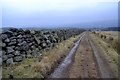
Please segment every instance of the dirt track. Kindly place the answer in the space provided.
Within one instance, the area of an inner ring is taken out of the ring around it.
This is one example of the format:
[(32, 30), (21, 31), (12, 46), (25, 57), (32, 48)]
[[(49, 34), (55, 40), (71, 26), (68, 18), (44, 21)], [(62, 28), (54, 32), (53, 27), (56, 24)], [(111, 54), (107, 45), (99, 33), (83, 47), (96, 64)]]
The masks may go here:
[(81, 41), (81, 43), (77, 51), (76, 52), (75, 58), (74, 62), (68, 72), (70, 78), (77, 78), (75, 77), (80, 78), (96, 78), (100, 77), (96, 61), (94, 57), (94, 55), (88, 39), (88, 36), (87, 33)]
[[(113, 78), (112, 72), (111, 71), (109, 67), (103, 58), (100, 57), (100, 53), (98, 49), (99, 48), (94, 47), (96, 46), (94, 45), (92, 40), (91, 40), (89, 35), (88, 34), (87, 32), (86, 35), (81, 39), (80, 44), (77, 49), (76, 52), (73, 53), (76, 55), (72, 55), (71, 60), (70, 58), (71, 62), (69, 65), (70, 66), (64, 67), (63, 66), (61, 70), (59, 67), (55, 69), (56, 70), (51, 74), (50, 78)], [(58, 70), (60, 71), (56, 74), (60, 74), (61, 75), (56, 75), (55, 71), (57, 70)], [(63, 63), (59, 64), (62, 65), (66, 65), (68, 64), (64, 64), (64, 60)]]

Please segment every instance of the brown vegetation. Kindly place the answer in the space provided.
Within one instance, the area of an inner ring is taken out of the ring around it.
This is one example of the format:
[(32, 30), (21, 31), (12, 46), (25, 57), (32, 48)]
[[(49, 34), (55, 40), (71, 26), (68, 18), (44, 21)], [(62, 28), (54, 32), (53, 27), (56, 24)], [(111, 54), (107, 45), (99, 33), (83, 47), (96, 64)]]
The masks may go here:
[[(118, 71), (117, 68), (118, 70), (118, 53), (114, 47), (115, 46), (116, 46), (120, 43), (115, 43), (119, 41), (114, 41), (117, 39), (115, 39), (111, 42), (110, 43), (109, 36), (105, 35), (109, 38), (106, 38), (106, 40), (102, 39), (99, 37), (92, 34), (91, 35), (91, 36), (95, 43), (102, 53), (102, 57), (104, 57), (107, 62), (110, 66), (112, 71), (113, 71), (113, 75), (114, 73), (116, 77), (118, 74), (117, 75)], [(116, 48), (118, 48), (117, 46)], [(113, 45), (113, 43), (114, 43), (114, 44)]]
[(119, 55), (120, 51), (120, 45), (119, 47), (120, 43), (118, 39), (120, 38), (118, 38), (118, 34), (117, 33), (119, 32), (109, 32), (111, 31), (107, 32), (108, 31), (104, 32), (106, 31), (102, 32), (95, 32), (98, 34), (96, 36), (100, 35), (100, 38), (104, 40), (105, 42), (109, 43), (111, 47), (112, 47), (116, 50)]
[(79, 36), (75, 36), (75, 38), (73, 37), (69, 38), (71, 39), (66, 40), (61, 43), (59, 43), (51, 50), (47, 52), (45, 52), (47, 51), (43, 52), (43, 57), (40, 62), (39, 59), (33, 58), (25, 59), (23, 62), (22, 61), (20, 65), (16, 65), (15, 67), (15, 65), (11, 67), (7, 67), (5, 68), (4, 66), (3, 71), (3, 76), (4, 78), (8, 78), (10, 75), (10, 74), (15, 78), (36, 78), (34, 77), (39, 78), (43, 78), (51, 72), (55, 66), (56, 64), (56, 67), (58, 63), (59, 65), (60, 60), (66, 56), (68, 51), (69, 51), (69, 48), (72, 47), (73, 43), (76, 39), (78, 39)]

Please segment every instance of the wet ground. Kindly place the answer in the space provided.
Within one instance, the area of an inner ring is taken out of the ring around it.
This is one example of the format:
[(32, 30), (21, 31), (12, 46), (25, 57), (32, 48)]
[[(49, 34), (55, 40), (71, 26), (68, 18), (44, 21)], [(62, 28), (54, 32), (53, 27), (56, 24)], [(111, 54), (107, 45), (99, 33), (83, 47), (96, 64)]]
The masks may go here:
[(93, 43), (93, 42), (88, 34), (88, 33), (84, 34), (83, 33), (83, 37), (82, 35), (79, 40), (75, 43), (73, 44), (75, 44), (73, 48), (71, 49), (69, 53), (63, 61), (54, 71), (49, 77), (50, 78), (113, 78), (112, 73), (109, 67), (110, 66), (106, 64), (108, 63), (105, 63), (104, 59), (100, 56), (100, 52)]
[[(65, 75), (66, 75), (66, 72), (69, 66), (71, 65), (72, 61), (72, 60), (77, 49), (79, 45), (81, 40), (84, 36), (86, 34), (82, 35), (78, 41), (74, 43), (74, 46), (73, 47), (68, 54), (64, 60), (58, 67), (59, 68), (56, 68), (52, 74), (51, 73), (50, 78), (60, 78), (64, 76)], [(68, 76), (66, 76), (66, 77), (67, 77)]]
[(70, 79), (71, 78), (99, 78), (100, 77), (98, 69), (95, 58), (94, 57), (94, 56), (91, 46), (89, 42), (88, 35), (86, 34), (81, 41), (81, 43), (77, 51), (76, 52), (76, 53), (73, 64), (71, 66), (69, 69), (68, 74)]

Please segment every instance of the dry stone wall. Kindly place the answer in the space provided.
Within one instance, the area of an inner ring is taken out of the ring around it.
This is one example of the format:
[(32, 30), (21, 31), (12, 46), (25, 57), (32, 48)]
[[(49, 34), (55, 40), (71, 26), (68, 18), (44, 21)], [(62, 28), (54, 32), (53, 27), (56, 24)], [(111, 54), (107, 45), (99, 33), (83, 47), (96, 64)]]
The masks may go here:
[(38, 55), (40, 55), (43, 50), (47, 50), (52, 49), (55, 45), (57, 43), (62, 42), (62, 41), (67, 39), (73, 36), (78, 35), (85, 30), (75, 29), (66, 29), (45, 31), (37, 30), (27, 30), (12, 28), (9, 29), (4, 31), (0, 34), (0, 38), (2, 42), (0, 44), (1, 49), (0, 54), (2, 54), (2, 60), (3, 64), (8, 65), (21, 62), (24, 58), (34, 57), (38, 57)]

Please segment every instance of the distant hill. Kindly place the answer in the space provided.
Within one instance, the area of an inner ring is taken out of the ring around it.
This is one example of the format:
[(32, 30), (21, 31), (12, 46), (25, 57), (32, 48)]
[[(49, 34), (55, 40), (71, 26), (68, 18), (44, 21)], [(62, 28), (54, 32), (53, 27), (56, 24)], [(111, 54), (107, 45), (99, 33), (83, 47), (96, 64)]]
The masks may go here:
[(120, 27), (110, 27), (106, 28), (102, 29), (102, 30), (109, 31), (120, 31)]

